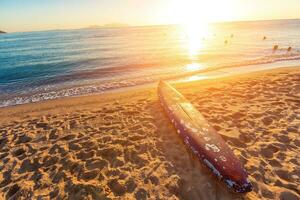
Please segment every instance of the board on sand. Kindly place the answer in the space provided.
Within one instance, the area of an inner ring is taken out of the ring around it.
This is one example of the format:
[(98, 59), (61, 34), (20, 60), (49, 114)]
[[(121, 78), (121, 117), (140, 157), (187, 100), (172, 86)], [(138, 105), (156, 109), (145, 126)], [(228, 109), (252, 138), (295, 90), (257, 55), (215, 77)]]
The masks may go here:
[(158, 93), (160, 101), (169, 118), (175, 127), (178, 133), (182, 138), (184, 142), (187, 146), (205, 166), (209, 169), (233, 191), (239, 193), (244, 193), (252, 190), (252, 186), (248, 179), (248, 175), (240, 162), (229, 147), (218, 133), (211, 127), (203, 116), (176, 90), (167, 83), (160, 81), (158, 88)]

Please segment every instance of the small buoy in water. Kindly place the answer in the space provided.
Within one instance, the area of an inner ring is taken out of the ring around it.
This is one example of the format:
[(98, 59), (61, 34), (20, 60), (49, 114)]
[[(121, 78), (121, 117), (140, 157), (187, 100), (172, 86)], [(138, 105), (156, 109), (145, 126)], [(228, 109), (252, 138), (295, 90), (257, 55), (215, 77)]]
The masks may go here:
[(224, 44), (228, 44), (228, 40), (226, 40), (225, 39)]
[(274, 45), (273, 49), (274, 51), (278, 49), (278, 45)]
[(264, 35), (263, 40), (266, 40), (268, 38), (265, 36)]
[(292, 47), (288, 47), (287, 52), (288, 50), (288, 52), (292, 50)]

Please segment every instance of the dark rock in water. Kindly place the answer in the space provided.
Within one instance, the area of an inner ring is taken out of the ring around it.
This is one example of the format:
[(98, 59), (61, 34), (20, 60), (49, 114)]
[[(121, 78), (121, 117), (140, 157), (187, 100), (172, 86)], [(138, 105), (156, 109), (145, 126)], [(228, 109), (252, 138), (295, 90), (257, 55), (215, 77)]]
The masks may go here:
[(292, 47), (288, 47), (287, 52), (288, 50), (288, 52), (292, 50)]
[(6, 32), (0, 30), (0, 34), (5, 34)]
[(274, 45), (273, 50), (276, 51), (277, 50), (279, 46), (278, 45)]

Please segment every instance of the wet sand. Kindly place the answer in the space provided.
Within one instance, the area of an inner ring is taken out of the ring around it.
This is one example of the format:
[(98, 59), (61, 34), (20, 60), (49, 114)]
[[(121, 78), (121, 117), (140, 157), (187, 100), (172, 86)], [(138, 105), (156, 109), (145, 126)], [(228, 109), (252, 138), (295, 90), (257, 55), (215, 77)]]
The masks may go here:
[(102, 95), (61, 99), (0, 109), (0, 198), (33, 199), (65, 198), (70, 199), (251, 199), (300, 199), (300, 68), (284, 68), (219, 79), (178, 84), (174, 85), (208, 120), (216, 128), (243, 163), (254, 186), (254, 190), (246, 195), (238, 195), (230, 192), (196, 161), (190, 158), (183, 144), (159, 104), (156, 89), (152, 87)]

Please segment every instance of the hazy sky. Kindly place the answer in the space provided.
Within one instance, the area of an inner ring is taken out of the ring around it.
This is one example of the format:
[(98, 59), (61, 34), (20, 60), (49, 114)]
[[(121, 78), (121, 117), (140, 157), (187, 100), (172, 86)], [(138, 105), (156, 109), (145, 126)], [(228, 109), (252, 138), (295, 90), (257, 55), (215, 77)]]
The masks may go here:
[(98, 25), (115, 22), (126, 23), (132, 25), (169, 24), (186, 22), (191, 18), (195, 21), (200, 20), (208, 22), (215, 21), (257, 20), (264, 19), (300, 18), (300, 0), (204, 0), (0, 0), (0, 30), (12, 32), (17, 31), (45, 30), (49, 29), (70, 28), (79, 28), (92, 25)]

